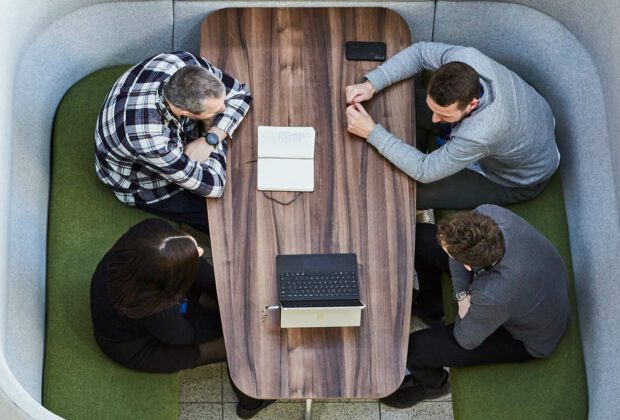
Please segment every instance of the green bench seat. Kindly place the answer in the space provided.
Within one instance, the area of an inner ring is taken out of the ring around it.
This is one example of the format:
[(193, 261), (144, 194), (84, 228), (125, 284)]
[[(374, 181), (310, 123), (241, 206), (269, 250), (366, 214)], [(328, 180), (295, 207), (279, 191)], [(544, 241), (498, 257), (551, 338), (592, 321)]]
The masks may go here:
[[(542, 194), (532, 201), (507, 207), (528, 221), (548, 238), (559, 251), (569, 269), (569, 293), (571, 305), (571, 325), (553, 355), (547, 359), (528, 362), (524, 364), (503, 364), (451, 369), (453, 410), (455, 419), (479, 420), (540, 419), (548, 420), (555, 419), (587, 419), (588, 399), (585, 370), (578, 324), (568, 230), (560, 177), (557, 172)], [(445, 275), (442, 282), (447, 319), (454, 320), (457, 307), (451, 297), (452, 288), (449, 277)], [(436, 213), (437, 221), (450, 212), (440, 211)]]
[(82, 79), (67, 92), (57, 111), (53, 130), (51, 191), (49, 215), (47, 273), (47, 317), (45, 357), (43, 383), (43, 405), (54, 413), (69, 419), (176, 419), (178, 408), (178, 374), (150, 374), (131, 371), (111, 361), (97, 346), (93, 333), (90, 312), (90, 280), (97, 263), (112, 245), (130, 226), (147, 217), (148, 213), (124, 207), (96, 177), (94, 163), (94, 136), (96, 119), (108, 91), (116, 80), (128, 67), (120, 66), (98, 71)]

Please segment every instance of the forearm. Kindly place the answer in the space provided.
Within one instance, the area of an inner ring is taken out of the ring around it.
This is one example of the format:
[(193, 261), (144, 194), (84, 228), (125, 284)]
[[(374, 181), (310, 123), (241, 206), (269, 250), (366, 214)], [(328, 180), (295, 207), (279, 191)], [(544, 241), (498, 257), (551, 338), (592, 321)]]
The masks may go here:
[(202, 338), (192, 323), (187, 320), (179, 311), (179, 306), (177, 305), (149, 317), (144, 320), (144, 325), (151, 335), (163, 343), (176, 346), (183, 346), (200, 344)]
[(456, 317), (453, 333), (456, 340), (464, 349), (472, 349), (477, 347), (506, 321), (507, 317), (507, 313), (504, 307), (500, 304), (473, 292), (471, 296), (470, 306), (464, 318)]
[(213, 198), (218, 198), (223, 195), (226, 179), (226, 168), (227, 162), (226, 155), (227, 145), (226, 141), (222, 141), (217, 146), (208, 159), (198, 165), (200, 165), (202, 175), (198, 187), (194, 192), (195, 194), (206, 197)]
[(224, 140), (228, 135), (228, 133), (218, 127), (210, 127), (206, 129), (209, 132), (215, 133), (218, 137), (220, 141)]
[[(200, 150), (195, 148), (186, 152), (179, 148), (168, 150), (161, 154), (145, 156), (140, 161), (151, 170), (170, 182), (203, 197), (220, 197), (223, 193), (226, 177), (226, 162), (227, 142), (223, 141), (219, 143), (206, 159), (202, 162), (197, 159), (192, 159), (190, 155), (198, 155)], [(207, 147), (206, 141), (198, 139), (197, 147)], [(192, 142), (186, 148), (191, 146)]]
[(409, 176), (419, 182), (428, 183), (440, 180), (456, 173), (466, 168), (471, 164), (477, 162), (488, 154), (486, 147), (474, 141), (457, 137), (453, 137), (447, 144), (428, 154), (422, 152), (399, 139), (380, 125), (377, 124), (368, 137), (368, 142), (376, 148), (386, 158)]
[(453, 169), (449, 162), (443, 162), (435, 156), (431, 156), (421, 152), (416, 148), (406, 143), (392, 134), (379, 124), (377, 124), (368, 137), (368, 142), (378, 150), (380, 154), (386, 158), (406, 174), (415, 180), (424, 183), (434, 182), (460, 170), (460, 168)]
[(470, 287), (473, 277), (473, 275), (470, 271), (466, 270), (463, 264), (458, 262), (452, 258), (449, 258), (449, 266), (453, 289), (454, 292), (468, 291)]
[(225, 109), (223, 113), (218, 115), (213, 121), (211, 129), (217, 129), (231, 138), (232, 135), (246, 115), (249, 110), (252, 100), (251, 94), (245, 85), (233, 78), (224, 74), (222, 80), (225, 84), (227, 93), (225, 101)]
[(428, 42), (418, 42), (403, 50), (392, 57), (376, 69), (365, 75), (377, 92), (397, 82), (411, 77), (417, 73), (425, 69), (430, 70), (435, 70), (442, 65), (442, 57), (445, 51), (452, 47), (444, 44)]

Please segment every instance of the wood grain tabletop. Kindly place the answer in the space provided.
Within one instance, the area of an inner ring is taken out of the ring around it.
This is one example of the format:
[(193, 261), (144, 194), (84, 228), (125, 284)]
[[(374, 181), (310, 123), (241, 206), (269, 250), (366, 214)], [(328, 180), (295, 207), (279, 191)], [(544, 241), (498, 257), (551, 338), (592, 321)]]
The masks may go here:
[[(216, 278), (230, 371), (235, 384), (248, 395), (259, 398), (376, 398), (389, 394), (398, 387), (404, 376), (412, 293), (415, 216), (415, 184), (362, 139), (346, 132), (344, 86), (363, 80), (363, 75), (377, 66), (377, 62), (345, 60), (346, 41), (385, 41), (388, 58), (410, 44), (409, 27), (397, 13), (381, 8), (232, 8), (215, 11), (204, 20), (201, 30), (201, 55), (220, 69), (247, 84), (253, 96), (252, 108), (229, 142), (227, 184), (223, 198), (207, 200)], [(277, 303), (276, 254), (356, 252), (358, 257), (361, 298), (367, 305), (359, 328), (280, 329), (278, 310), (262, 320), (261, 309)], [(305, 193), (257, 191), (257, 126), (313, 126), (316, 131), (315, 162), (315, 192)], [(403, 81), (385, 90), (365, 104), (371, 115), (404, 141), (414, 145), (413, 81)]]

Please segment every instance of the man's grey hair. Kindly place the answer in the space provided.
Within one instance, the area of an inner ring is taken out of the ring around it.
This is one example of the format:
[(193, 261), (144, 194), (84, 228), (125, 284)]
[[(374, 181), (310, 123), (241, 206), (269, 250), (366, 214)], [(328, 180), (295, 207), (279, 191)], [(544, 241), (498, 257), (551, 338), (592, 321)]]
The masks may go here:
[(164, 86), (163, 91), (165, 99), (174, 105), (195, 114), (199, 114), (205, 110), (205, 100), (208, 98), (222, 98), (225, 94), (225, 88), (223, 83), (213, 74), (200, 66), (192, 65), (188, 65), (176, 71)]

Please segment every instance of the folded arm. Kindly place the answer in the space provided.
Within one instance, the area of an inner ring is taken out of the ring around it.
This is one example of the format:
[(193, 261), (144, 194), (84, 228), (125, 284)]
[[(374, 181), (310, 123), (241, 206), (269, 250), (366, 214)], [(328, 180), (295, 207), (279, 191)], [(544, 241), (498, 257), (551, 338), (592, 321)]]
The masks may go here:
[(376, 69), (365, 75), (365, 77), (372, 85), (377, 92), (378, 92), (399, 81), (409, 78), (423, 70), (435, 70), (448, 61), (445, 56), (447, 51), (451, 49), (462, 48), (440, 43), (428, 42), (418, 42), (403, 50), (392, 57)]
[(216, 116), (211, 125), (225, 132), (231, 139), (233, 133), (239, 125), (249, 110), (252, 99), (251, 94), (245, 84), (242, 83), (201, 58), (197, 57), (198, 62), (204, 67), (218, 77), (223, 82), (226, 92), (224, 112)]
[(226, 142), (221, 142), (203, 162), (193, 160), (178, 147), (170, 146), (167, 138), (163, 137), (159, 138), (150, 138), (148, 147), (136, 151), (138, 161), (165, 179), (177, 185), (198, 195), (206, 197), (221, 197), (223, 193), (226, 179), (226, 156), (227, 146)]
[(454, 137), (443, 146), (429, 154), (423, 153), (414, 147), (404, 142), (389, 132), (378, 123), (368, 136), (368, 142), (372, 145), (386, 158), (409, 176), (417, 181), (424, 183), (430, 183), (445, 178), (466, 168), (471, 164), (477, 162), (488, 155), (488, 149), (480, 143), (467, 139)]

